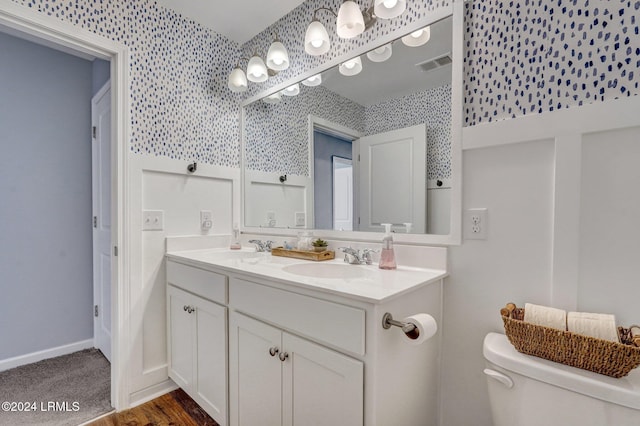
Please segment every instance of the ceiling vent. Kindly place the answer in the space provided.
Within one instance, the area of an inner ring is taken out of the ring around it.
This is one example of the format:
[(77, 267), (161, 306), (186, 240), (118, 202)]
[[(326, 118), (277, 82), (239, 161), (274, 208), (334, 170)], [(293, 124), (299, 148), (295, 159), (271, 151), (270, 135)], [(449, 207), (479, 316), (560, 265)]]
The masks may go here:
[(424, 61), (415, 65), (417, 67), (423, 72), (429, 72), (442, 67), (448, 65), (452, 63), (452, 59), (449, 52), (441, 56)]

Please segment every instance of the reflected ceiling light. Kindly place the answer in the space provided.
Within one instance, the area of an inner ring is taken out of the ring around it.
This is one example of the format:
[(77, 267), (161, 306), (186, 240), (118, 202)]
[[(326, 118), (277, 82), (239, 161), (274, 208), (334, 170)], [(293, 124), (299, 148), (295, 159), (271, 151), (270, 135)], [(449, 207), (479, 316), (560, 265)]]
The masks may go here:
[(321, 74), (317, 74), (315, 75), (310, 77), (302, 81), (303, 85), (311, 87), (320, 85), (322, 83), (322, 79)]
[(374, 62), (384, 62), (392, 56), (392, 42), (387, 44), (379, 47), (367, 53), (367, 57)]
[(326, 53), (330, 47), (330, 41), (328, 33), (325, 27), (319, 20), (317, 15), (320, 10), (325, 10), (333, 14), (336, 18), (336, 30), (339, 37), (344, 38), (353, 38), (372, 27), (376, 21), (373, 6), (361, 11), (358, 5), (352, 0), (345, 0), (340, 7), (338, 13), (327, 7), (321, 7), (314, 10), (312, 21), (307, 28), (304, 42), (305, 50), (308, 54), (316, 56)]
[(402, 41), (406, 46), (413, 47), (417, 47), (425, 44), (429, 41), (430, 37), (430, 26), (420, 29), (409, 34), (403, 37), (402, 36)]
[(406, 7), (406, 0), (375, 0), (374, 5), (374, 13), (376, 17), (383, 19), (389, 19), (394, 18), (400, 15), (405, 11)]
[(339, 71), (342, 75), (349, 76), (353, 76), (359, 74), (362, 70), (362, 63), (360, 57), (356, 57), (349, 60), (339, 65)]
[(298, 83), (296, 83), (282, 90), (282, 94), (286, 96), (295, 96), (299, 94), (300, 92), (300, 88)]
[(359, 7), (353, 0), (345, 0), (342, 4), (337, 15), (337, 28), (336, 28), (338, 36), (342, 38), (352, 38), (357, 36), (364, 32), (365, 28), (364, 19)]
[[(280, 71), (287, 69), (290, 64), (289, 56), (285, 47), (279, 39), (276, 32), (275, 37), (268, 50), (266, 63), (258, 54), (256, 49), (250, 59), (244, 57), (240, 58), (229, 76), (228, 82), (228, 86), (230, 90), (237, 93), (247, 91), (247, 80), (253, 82), (260, 83), (275, 75)], [(240, 67), (240, 60), (248, 60), (246, 74)]]
[(276, 104), (280, 102), (281, 102), (281, 96), (280, 92), (277, 92), (275, 93), (264, 98), (263, 97), (263, 102), (267, 103), (268, 104)]
[(289, 66), (289, 56), (287, 51), (285, 47), (279, 39), (276, 32), (275, 39), (270, 46), (267, 54), (267, 58), (266, 65), (271, 69), (277, 71), (281, 71), (287, 69)]
[(248, 59), (246, 58), (241, 58), (236, 65), (236, 66), (229, 76), (228, 82), (228, 86), (231, 91), (235, 93), (243, 92), (247, 90), (248, 86), (247, 78), (243, 70), (240, 68), (239, 63), (241, 59)]

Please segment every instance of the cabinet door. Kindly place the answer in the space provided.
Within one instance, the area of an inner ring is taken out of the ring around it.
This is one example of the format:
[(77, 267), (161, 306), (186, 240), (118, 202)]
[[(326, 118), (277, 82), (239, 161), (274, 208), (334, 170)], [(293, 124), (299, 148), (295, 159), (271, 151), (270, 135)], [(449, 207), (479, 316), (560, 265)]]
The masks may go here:
[(363, 426), (363, 363), (324, 347), (283, 332), (283, 347), (289, 357), (283, 364), (283, 426), (318, 426), (322, 425)]
[(169, 377), (173, 379), (176, 384), (188, 392), (192, 385), (194, 369), (193, 358), (194, 337), (193, 330), (193, 312), (188, 312), (193, 308), (191, 304), (192, 296), (185, 292), (172, 286), (167, 286), (167, 297), (169, 320)]
[[(282, 426), (282, 363), (279, 358), (281, 347), (281, 331), (275, 328), (232, 311), (230, 315), (229, 347), (230, 359), (230, 425), (235, 426)], [(271, 349), (279, 351), (272, 356), (270, 352)]]
[(227, 425), (227, 362), (226, 331), (227, 327), (226, 308), (198, 297), (193, 297), (193, 303), (196, 307), (195, 316), (195, 329), (196, 341), (195, 354), (196, 376), (194, 382), (195, 399), (209, 415), (222, 425)]

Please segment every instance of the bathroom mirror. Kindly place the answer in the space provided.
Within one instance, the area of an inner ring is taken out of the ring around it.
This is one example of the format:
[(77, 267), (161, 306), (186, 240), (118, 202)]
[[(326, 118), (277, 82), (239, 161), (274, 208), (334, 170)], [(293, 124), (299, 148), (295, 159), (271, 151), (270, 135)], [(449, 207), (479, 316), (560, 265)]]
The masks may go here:
[(329, 237), (362, 240), (377, 239), (383, 228), (381, 223), (391, 223), (398, 241), (455, 244), (459, 243), (461, 92), (461, 25), (455, 14), (428, 24), (429, 40), (418, 47), (421, 27), (379, 46), (372, 46), (353, 58), (344, 58), (340, 64), (298, 81), (243, 105), (242, 112), (243, 180), (243, 225), (246, 232), (287, 235), (306, 229), (316, 230), (316, 234)]

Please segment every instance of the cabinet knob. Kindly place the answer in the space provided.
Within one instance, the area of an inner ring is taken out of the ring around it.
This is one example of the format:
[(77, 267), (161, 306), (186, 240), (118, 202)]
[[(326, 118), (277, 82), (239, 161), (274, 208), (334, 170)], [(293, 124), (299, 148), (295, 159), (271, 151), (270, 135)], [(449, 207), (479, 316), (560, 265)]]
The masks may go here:
[(195, 308), (191, 306), (187, 305), (186, 304), (183, 308), (183, 310), (190, 314), (194, 312), (195, 310)]
[(289, 356), (289, 354), (287, 352), (283, 352), (279, 354), (279, 358), (283, 363)]
[(278, 348), (274, 346), (269, 349), (269, 353), (272, 357), (278, 354), (279, 350)]
[(185, 312), (187, 311), (189, 307), (186, 305), (185, 306), (184, 304), (183, 309)]

